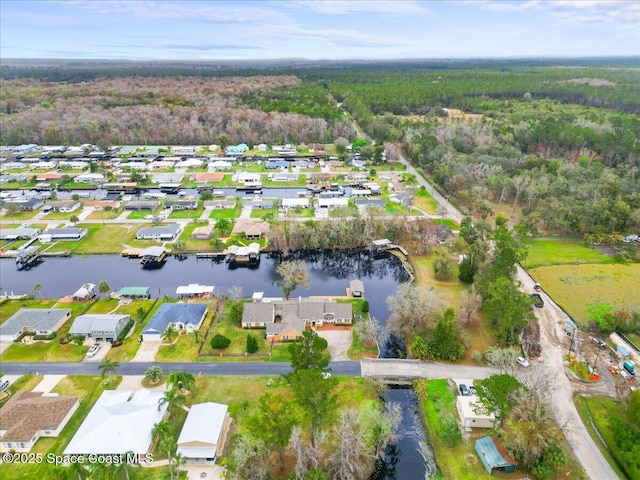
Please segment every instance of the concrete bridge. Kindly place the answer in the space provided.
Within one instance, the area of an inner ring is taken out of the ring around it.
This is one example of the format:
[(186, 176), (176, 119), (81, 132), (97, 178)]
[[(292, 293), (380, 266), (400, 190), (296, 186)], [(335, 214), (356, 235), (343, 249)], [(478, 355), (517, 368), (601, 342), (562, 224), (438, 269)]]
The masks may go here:
[(495, 368), (484, 366), (443, 364), (433, 362), (416, 360), (396, 359), (363, 359), (361, 362), (361, 373), (364, 378), (376, 378), (389, 383), (408, 383), (417, 378), (437, 379), (444, 378), (479, 379), (483, 379), (499, 372)]

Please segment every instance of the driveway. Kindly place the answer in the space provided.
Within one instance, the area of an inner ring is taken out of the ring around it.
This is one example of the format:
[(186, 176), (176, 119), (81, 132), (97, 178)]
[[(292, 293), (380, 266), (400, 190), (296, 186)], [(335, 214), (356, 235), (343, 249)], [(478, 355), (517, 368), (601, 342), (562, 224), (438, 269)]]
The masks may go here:
[(331, 355), (331, 361), (342, 361), (349, 360), (347, 353), (347, 349), (350, 347), (352, 339), (351, 330), (321, 330), (316, 333), (321, 337), (327, 340), (328, 344), (328, 349)]
[(105, 358), (111, 347), (111, 345), (107, 342), (96, 342), (100, 343), (101, 347), (93, 357), (86, 357), (81, 361), (92, 363), (90, 362), (98, 363), (102, 362)]
[(45, 395), (50, 393), (53, 388), (57, 385), (59, 381), (63, 379), (67, 375), (44, 375), (40, 383), (35, 387), (33, 389), (34, 392), (43, 392)]
[(155, 361), (155, 357), (161, 345), (161, 342), (143, 341), (136, 355), (131, 361), (134, 362), (151, 362)]
[[(580, 417), (573, 401), (573, 389), (563, 365), (563, 355), (567, 353), (562, 341), (565, 337), (563, 331), (567, 324), (567, 316), (547, 293), (542, 293), (545, 305), (542, 309), (533, 309), (539, 321), (542, 347), (542, 354), (541, 359), (550, 383), (548, 391), (549, 403), (554, 406), (553, 410), (559, 425), (565, 425), (567, 441), (571, 446), (577, 459), (583, 467), (588, 478), (595, 480), (618, 478), (598, 448), (588, 432)], [(522, 283), (525, 291), (533, 291), (534, 280), (518, 265), (515, 277)]]

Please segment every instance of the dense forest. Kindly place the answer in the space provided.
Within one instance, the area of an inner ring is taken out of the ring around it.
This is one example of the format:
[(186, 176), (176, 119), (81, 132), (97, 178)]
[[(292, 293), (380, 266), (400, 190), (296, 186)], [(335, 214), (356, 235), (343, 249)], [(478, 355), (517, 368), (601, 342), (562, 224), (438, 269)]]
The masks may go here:
[(277, 87), (288, 89), (301, 83), (297, 77), (280, 75), (266, 76), (207, 78), (193, 77), (116, 77), (78, 83), (54, 83), (31, 79), (9, 80), (3, 81), (0, 96), (1, 143), (12, 145), (24, 143), (55, 144), (67, 145), (89, 143), (100, 145), (127, 144), (215, 144), (223, 134), (232, 142), (256, 143), (273, 141), (286, 143), (329, 142), (338, 137), (349, 138), (354, 129), (346, 120), (333, 118), (328, 119), (297, 113), (266, 112), (243, 105), (238, 98), (253, 91), (268, 91)]
[(117, 62), (13, 61), (3, 63), (0, 99), (1, 143), (80, 144), (211, 144), (224, 138), (232, 142), (325, 142), (354, 138), (354, 131), (345, 111), (379, 144), (395, 145), (466, 212), (485, 218), (500, 210), (510, 209), (534, 233), (540, 230), (569, 234), (640, 232), (640, 62), (637, 58), (614, 59), (394, 62), (231, 62), (212, 64), (205, 62)]

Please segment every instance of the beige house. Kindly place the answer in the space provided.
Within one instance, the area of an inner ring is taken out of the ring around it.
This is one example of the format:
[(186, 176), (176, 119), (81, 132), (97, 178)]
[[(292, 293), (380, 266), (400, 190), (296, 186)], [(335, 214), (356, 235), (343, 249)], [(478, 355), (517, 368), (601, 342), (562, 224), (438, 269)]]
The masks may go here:
[(468, 431), (472, 428), (493, 428), (496, 421), (495, 416), (493, 412), (488, 412), (482, 403), (479, 401), (477, 396), (457, 396), (456, 405), (463, 427)]
[(66, 396), (46, 396), (41, 392), (27, 392), (19, 391), (12, 397), (0, 411), (0, 451), (5, 452), (11, 450), (18, 452), (27, 452), (31, 450), (40, 437), (57, 437), (79, 406), (79, 398)]
[(216, 458), (222, 453), (224, 445), (231, 421), (227, 405), (210, 402), (192, 405), (177, 442), (177, 453), (183, 455), (186, 459), (187, 464), (207, 464), (214, 463)]

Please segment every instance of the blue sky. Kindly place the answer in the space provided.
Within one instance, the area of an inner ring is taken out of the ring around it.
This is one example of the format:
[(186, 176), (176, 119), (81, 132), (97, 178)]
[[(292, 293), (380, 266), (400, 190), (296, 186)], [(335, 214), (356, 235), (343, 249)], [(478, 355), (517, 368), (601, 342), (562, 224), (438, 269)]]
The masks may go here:
[(200, 59), (204, 60), (300, 58), (315, 59), (484, 58), (495, 57), (640, 55), (640, 3), (636, 0), (497, 1), (489, 0), (433, 1), (354, 0), (348, 1), (317, 0), (241, 1), (152, 0), (52, 0), (48, 1), (0, 0), (0, 58)]

